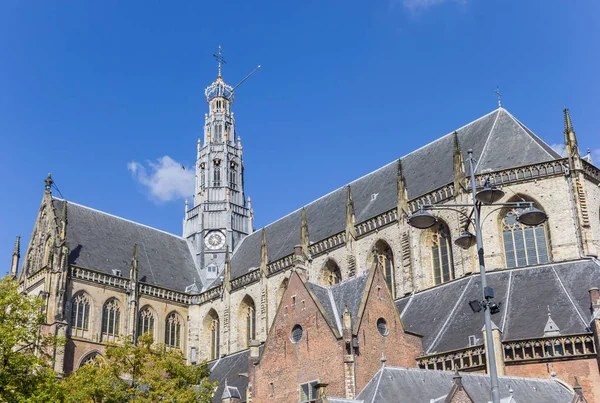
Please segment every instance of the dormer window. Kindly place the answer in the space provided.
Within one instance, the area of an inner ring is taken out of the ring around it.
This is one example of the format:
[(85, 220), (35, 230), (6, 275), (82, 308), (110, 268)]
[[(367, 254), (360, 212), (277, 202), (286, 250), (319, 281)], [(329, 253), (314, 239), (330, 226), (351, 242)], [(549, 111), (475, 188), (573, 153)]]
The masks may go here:
[(213, 279), (217, 277), (217, 274), (218, 270), (217, 265), (213, 263), (207, 266), (207, 278), (209, 278)]

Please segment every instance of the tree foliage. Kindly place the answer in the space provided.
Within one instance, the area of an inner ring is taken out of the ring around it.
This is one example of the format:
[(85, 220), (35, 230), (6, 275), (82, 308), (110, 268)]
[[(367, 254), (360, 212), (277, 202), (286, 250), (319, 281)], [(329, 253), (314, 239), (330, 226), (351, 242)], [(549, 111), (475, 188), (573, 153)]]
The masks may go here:
[(212, 402), (212, 394), (216, 385), (208, 382), (208, 370), (206, 364), (195, 366), (188, 366), (184, 362), (182, 353), (178, 350), (166, 348), (164, 344), (155, 345), (151, 335), (147, 333), (139, 337), (137, 344), (133, 344), (128, 337), (121, 339), (119, 343), (109, 344), (103, 356), (98, 356), (88, 364), (80, 368), (76, 372), (65, 379), (64, 386), (68, 403), (117, 403), (133, 401), (144, 403), (148, 402), (176, 402), (180, 403), (205, 402)]
[(56, 374), (53, 370), (52, 347), (62, 342), (52, 335), (45, 335), (40, 330), (44, 320), (44, 301), (40, 298), (21, 294), (18, 289), (20, 284), (10, 276), (0, 279), (0, 402), (49, 402), (61, 400), (61, 389), (56, 380)]
[(206, 363), (196, 366), (185, 365), (183, 354), (179, 350), (167, 348), (164, 344), (154, 344), (151, 334), (144, 334), (134, 344), (128, 336), (108, 345), (103, 356), (99, 356), (63, 379), (54, 371), (53, 353), (57, 348), (60, 354), (64, 341), (42, 331), (45, 322), (44, 301), (40, 298), (20, 294), (18, 282), (8, 276), (0, 280), (0, 403), (127, 403), (133, 401), (143, 403), (155, 402), (200, 403), (210, 403), (216, 386), (208, 381), (209, 372)]

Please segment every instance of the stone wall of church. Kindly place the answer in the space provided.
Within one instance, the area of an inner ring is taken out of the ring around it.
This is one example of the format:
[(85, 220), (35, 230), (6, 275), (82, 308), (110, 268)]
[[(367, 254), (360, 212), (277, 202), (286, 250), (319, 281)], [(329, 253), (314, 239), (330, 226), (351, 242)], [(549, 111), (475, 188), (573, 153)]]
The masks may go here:
[(596, 256), (600, 255), (600, 184), (597, 184), (586, 178), (584, 186), (586, 194), (591, 231), (593, 238), (592, 243), (595, 247), (595, 251)]

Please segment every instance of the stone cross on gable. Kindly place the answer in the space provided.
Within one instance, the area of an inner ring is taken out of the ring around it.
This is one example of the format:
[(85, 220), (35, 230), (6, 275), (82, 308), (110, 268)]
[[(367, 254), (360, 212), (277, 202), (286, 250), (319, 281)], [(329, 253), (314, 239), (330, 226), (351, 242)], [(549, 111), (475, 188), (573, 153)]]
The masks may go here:
[(498, 107), (502, 107), (501, 98), (502, 94), (500, 92), (498, 86), (495, 91), (496, 95), (497, 93), (498, 103)]

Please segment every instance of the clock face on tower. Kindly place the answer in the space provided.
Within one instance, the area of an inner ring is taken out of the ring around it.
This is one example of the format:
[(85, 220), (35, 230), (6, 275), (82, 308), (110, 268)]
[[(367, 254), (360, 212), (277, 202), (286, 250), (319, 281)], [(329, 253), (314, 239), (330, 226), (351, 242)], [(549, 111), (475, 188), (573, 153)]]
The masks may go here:
[(223, 248), (225, 244), (225, 237), (221, 232), (217, 231), (212, 231), (207, 234), (204, 241), (207, 248), (210, 249), (214, 250)]

